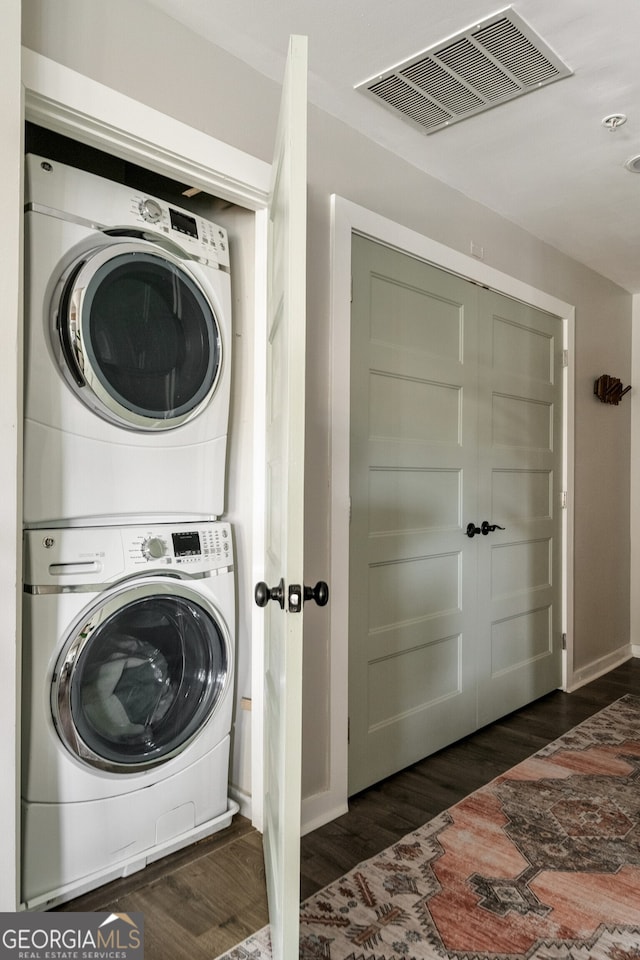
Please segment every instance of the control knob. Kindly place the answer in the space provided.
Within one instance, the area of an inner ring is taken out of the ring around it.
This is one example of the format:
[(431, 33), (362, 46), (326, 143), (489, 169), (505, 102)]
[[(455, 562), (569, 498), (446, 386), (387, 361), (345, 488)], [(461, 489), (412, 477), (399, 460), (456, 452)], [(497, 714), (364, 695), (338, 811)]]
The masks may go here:
[(156, 560), (161, 558), (167, 554), (167, 546), (165, 541), (159, 537), (149, 537), (143, 541), (142, 548), (142, 553), (147, 560)]
[(162, 208), (158, 202), (148, 198), (141, 201), (139, 206), (140, 212), (144, 220), (151, 223), (156, 223), (162, 219)]

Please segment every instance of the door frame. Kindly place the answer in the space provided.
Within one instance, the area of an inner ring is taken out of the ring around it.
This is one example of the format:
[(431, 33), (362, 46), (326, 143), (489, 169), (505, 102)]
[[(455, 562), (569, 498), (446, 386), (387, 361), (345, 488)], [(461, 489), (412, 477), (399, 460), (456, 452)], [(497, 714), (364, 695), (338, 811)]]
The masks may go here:
[(21, 475), (20, 426), (22, 411), (20, 330), (22, 323), (22, 230), (23, 215), (21, 196), (24, 165), (22, 161), (23, 115), (20, 55), (21, 0), (7, 0), (3, 8), (3, 30), (0, 36), (0, 75), (3, 93), (0, 103), (0, 123), (6, 143), (0, 157), (0, 205), (3, 221), (3, 231), (0, 240), (0, 284), (3, 300), (3, 331), (5, 349), (2, 360), (0, 438), (4, 455), (0, 467), (1, 488), (3, 492), (0, 514), (2, 530), (2, 547), (0, 551), (0, 599), (2, 603), (3, 617), (0, 639), (0, 665), (5, 682), (0, 710), (0, 721), (3, 731), (0, 759), (4, 775), (4, 787), (0, 796), (0, 817), (4, 828), (0, 851), (5, 867), (0, 876), (0, 911), (14, 911), (18, 896), (19, 820), (20, 768), (19, 719), (21, 605), (22, 598), (20, 549), (21, 535)]
[(346, 199), (334, 194), (331, 198), (331, 355), (332, 373), (331, 396), (331, 540), (330, 549), (332, 590), (330, 652), (331, 674), (331, 746), (329, 788), (325, 797), (327, 808), (341, 811), (348, 800), (348, 643), (349, 588), (350, 456), (350, 341), (351, 319), (351, 237), (356, 233), (419, 258), (434, 266), (490, 288), (501, 294), (557, 316), (563, 321), (563, 343), (567, 364), (563, 369), (563, 489), (567, 495), (567, 506), (563, 509), (562, 580), (562, 628), (566, 638), (566, 648), (563, 652), (563, 689), (571, 689), (573, 674), (573, 551), (569, 549), (574, 535), (574, 487), (575, 307), (545, 292)]
[[(272, 165), (262, 161), (40, 54), (22, 47), (23, 122), (30, 121), (158, 173), (188, 182), (204, 191), (253, 211), (255, 216), (254, 389), (253, 477), (251, 575), (252, 583), (261, 578), (263, 569), (265, 476), (259, 465), (264, 464), (265, 430), (261, 399), (265, 387), (267, 213)], [(251, 604), (251, 818), (255, 827), (262, 832), (263, 758), (263, 648), (264, 619), (259, 609)], [(18, 558), (18, 582), (22, 561)]]

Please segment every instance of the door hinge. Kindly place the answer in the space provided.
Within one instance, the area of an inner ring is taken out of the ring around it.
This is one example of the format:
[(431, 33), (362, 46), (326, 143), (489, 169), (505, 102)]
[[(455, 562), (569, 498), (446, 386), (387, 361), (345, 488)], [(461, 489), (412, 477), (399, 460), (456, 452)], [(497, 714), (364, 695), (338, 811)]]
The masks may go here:
[(351, 522), (352, 514), (352, 499), (349, 495), (348, 502), (348, 513), (349, 523)]
[(350, 742), (350, 717), (348, 717), (347, 722), (347, 743), (349, 746)]
[(563, 349), (562, 352), (562, 367), (564, 368), (568, 367), (569, 363), (569, 353), (568, 349)]
[(568, 499), (567, 490), (562, 490), (560, 496), (560, 505), (561, 509), (567, 509), (568, 503)]
[(562, 649), (565, 650), (567, 649), (567, 634), (563, 632), (562, 637)]

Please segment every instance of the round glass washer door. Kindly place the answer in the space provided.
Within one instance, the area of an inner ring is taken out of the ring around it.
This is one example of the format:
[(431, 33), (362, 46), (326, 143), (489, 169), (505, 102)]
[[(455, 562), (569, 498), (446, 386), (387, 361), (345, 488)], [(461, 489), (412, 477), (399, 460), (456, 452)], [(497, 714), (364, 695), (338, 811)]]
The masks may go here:
[(214, 394), (222, 366), (222, 344), (220, 326), (210, 298), (179, 258), (150, 242), (114, 239), (82, 255), (63, 275), (53, 307), (61, 363), (66, 380), (85, 404), (105, 419), (131, 430), (152, 431), (171, 429), (193, 418), (204, 408)]
[(184, 750), (212, 716), (231, 683), (231, 646), (227, 628), (213, 606), (199, 593), (181, 582), (158, 577), (132, 583), (105, 595), (81, 619), (70, 633), (56, 666), (51, 691), (52, 712), (57, 732), (71, 753), (93, 767), (119, 773), (129, 773), (165, 762)]

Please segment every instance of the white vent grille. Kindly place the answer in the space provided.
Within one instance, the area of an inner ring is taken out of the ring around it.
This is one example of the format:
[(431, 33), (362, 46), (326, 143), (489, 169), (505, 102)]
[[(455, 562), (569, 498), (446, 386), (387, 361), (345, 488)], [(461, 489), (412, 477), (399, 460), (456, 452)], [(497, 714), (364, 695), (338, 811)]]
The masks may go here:
[(400, 113), (427, 133), (432, 133), (474, 115), (571, 75), (571, 71), (512, 9), (508, 8), (455, 36), (430, 48), (356, 87), (391, 109)]

